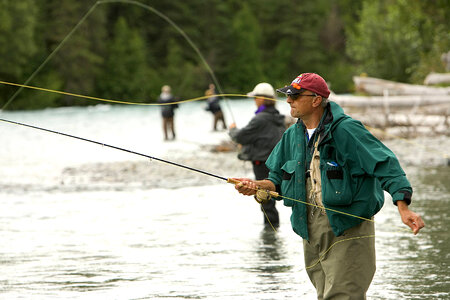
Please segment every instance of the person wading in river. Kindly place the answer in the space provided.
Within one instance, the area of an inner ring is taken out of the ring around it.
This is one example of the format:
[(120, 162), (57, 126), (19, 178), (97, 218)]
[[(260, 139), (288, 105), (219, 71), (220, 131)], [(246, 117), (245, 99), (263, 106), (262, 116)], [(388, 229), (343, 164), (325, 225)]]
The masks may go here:
[[(255, 86), (252, 92), (248, 93), (247, 96), (253, 97), (257, 108), (255, 115), (246, 126), (240, 129), (236, 128), (236, 124), (232, 123), (229, 127), (229, 134), (233, 141), (242, 145), (242, 150), (238, 156), (239, 159), (251, 161), (256, 180), (267, 179), (270, 170), (266, 167), (265, 163), (269, 155), (280, 139), (286, 129), (285, 126), (284, 118), (275, 107), (275, 89), (268, 83), (260, 83)], [(270, 224), (275, 227), (279, 226), (279, 215), (275, 205), (276, 201), (272, 199), (263, 204), (261, 208), (265, 214), (264, 221), (266, 225)]]
[[(246, 195), (256, 195), (256, 188), (260, 189), (279, 192), (282, 196), (307, 202), (284, 199), (284, 205), (292, 207), (291, 223), (294, 231), (303, 238), (304, 256), (307, 273), (317, 292), (318, 299), (366, 299), (366, 294), (375, 273), (375, 246), (373, 217), (382, 207), (384, 200), (383, 189), (392, 195), (393, 202), (397, 207), (402, 220), (416, 234), (425, 226), (420, 216), (407, 208), (411, 202), (412, 188), (396, 157), (392, 151), (370, 133), (361, 123), (344, 114), (343, 109), (335, 103), (327, 100), (330, 92), (324, 79), (315, 73), (304, 73), (295, 78), (290, 85), (276, 91), (287, 95), (287, 102), (291, 107), (291, 116), (298, 118), (298, 122), (287, 129), (267, 160), (266, 165), (270, 170), (268, 179), (255, 181), (247, 178), (233, 178), (239, 181), (235, 186), (239, 193)], [(267, 193), (258, 193), (259, 202), (267, 200)]]
[(220, 98), (216, 95), (215, 86), (212, 82), (209, 86), (208, 90), (205, 91), (205, 96), (209, 96), (207, 100), (207, 105), (206, 110), (211, 112), (212, 113), (214, 118), (213, 123), (213, 130), (216, 131), (218, 130), (218, 126), (219, 120), (222, 124), (222, 129), (226, 129), (227, 127), (225, 121), (223, 112), (220, 105)]
[(161, 104), (167, 104), (162, 106), (161, 107), (161, 113), (163, 120), (163, 126), (164, 140), (169, 140), (169, 134), (168, 136), (169, 130), (172, 135), (171, 139), (174, 140), (176, 136), (175, 132), (174, 123), (174, 116), (175, 114), (174, 109), (178, 108), (178, 104), (174, 104), (166, 105), (172, 103), (176, 101), (175, 97), (171, 93), (171, 89), (169, 85), (164, 85), (161, 90), (161, 93), (157, 100)]

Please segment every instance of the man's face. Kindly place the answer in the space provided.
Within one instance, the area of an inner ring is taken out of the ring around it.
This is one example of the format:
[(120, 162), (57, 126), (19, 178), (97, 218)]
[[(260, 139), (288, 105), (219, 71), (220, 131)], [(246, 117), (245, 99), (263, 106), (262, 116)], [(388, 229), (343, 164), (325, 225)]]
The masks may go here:
[(257, 107), (259, 107), (264, 104), (265, 100), (265, 98), (261, 97), (255, 97), (254, 100)]
[(287, 102), (291, 107), (291, 116), (295, 118), (303, 118), (308, 115), (312, 113), (316, 106), (317, 105), (313, 105), (314, 102), (319, 96), (309, 91), (305, 91), (300, 94), (287, 95)]

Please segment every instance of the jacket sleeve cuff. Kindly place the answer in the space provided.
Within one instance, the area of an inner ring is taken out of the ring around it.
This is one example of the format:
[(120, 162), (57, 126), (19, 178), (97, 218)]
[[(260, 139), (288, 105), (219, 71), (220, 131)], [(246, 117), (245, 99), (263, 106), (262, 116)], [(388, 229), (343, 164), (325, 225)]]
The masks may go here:
[(280, 176), (279, 176), (275, 173), (271, 171), (270, 170), (269, 175), (266, 179), (271, 181), (275, 186), (280, 186), (281, 184)]
[(411, 202), (411, 196), (412, 196), (411, 192), (403, 190), (401, 190), (397, 192), (393, 195), (393, 201), (395, 205), (397, 205), (397, 201), (401, 200), (406, 202), (408, 206)]
[(237, 142), (236, 139), (237, 134), (239, 130), (236, 127), (234, 128), (229, 129), (229, 133), (228, 131), (230, 138), (233, 140), (231, 141)]
[[(274, 176), (275, 174), (271, 172), (269, 172), (269, 177), (267, 178), (266, 179), (272, 182), (275, 186), (276, 192), (281, 196), (281, 184), (277, 177), (278, 176)], [(273, 199), (277, 200), (281, 200), (284, 198), (280, 197), (278, 197)]]

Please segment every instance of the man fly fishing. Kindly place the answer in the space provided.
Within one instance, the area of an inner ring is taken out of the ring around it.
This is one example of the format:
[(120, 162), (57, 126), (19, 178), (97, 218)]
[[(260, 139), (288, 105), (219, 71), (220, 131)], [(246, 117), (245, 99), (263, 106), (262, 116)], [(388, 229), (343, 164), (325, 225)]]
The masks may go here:
[[(408, 209), (411, 202), (412, 188), (394, 153), (368, 131), (361, 123), (344, 114), (343, 109), (335, 103), (328, 100), (330, 92), (324, 79), (315, 73), (304, 73), (295, 78), (290, 85), (276, 91), (287, 95), (287, 102), (291, 107), (291, 116), (299, 120), (287, 130), (266, 161), (266, 165), (270, 170), (268, 178), (263, 180), (253, 180), (246, 178), (234, 178), (235, 186), (239, 193), (246, 195), (255, 195), (258, 202), (264, 202), (271, 198), (269, 193), (260, 193), (265, 190), (279, 193), (284, 200), (284, 205), (292, 207), (291, 224), (294, 231), (303, 238), (304, 256), (307, 273), (317, 292), (318, 299), (366, 299), (366, 294), (375, 272), (375, 234), (373, 217), (381, 209), (384, 202), (384, 190), (391, 194), (393, 202), (398, 208), (402, 221), (411, 228), (415, 235), (424, 227), (424, 223), (419, 215)], [(297, 199), (305, 202), (293, 201)]]
[(295, 78), (290, 85), (277, 90), (287, 95), (287, 102), (291, 107), (291, 115), (299, 121), (287, 129), (265, 163), (269, 170), (268, 179), (254, 180), (246, 178), (227, 178), (180, 164), (115, 146), (52, 130), (0, 118), (0, 121), (45, 131), (104, 146), (138, 155), (187, 169), (233, 183), (238, 191), (245, 195), (255, 195), (258, 202), (266, 202), (272, 197), (283, 199), (286, 206), (292, 207), (291, 223), (294, 231), (303, 238), (305, 264), (308, 275), (317, 291), (318, 299), (364, 299), (375, 272), (375, 249), (373, 216), (382, 208), (384, 200), (383, 189), (391, 194), (393, 202), (398, 208), (402, 220), (416, 234), (425, 226), (420, 216), (407, 208), (411, 202), (412, 188), (394, 153), (371, 134), (361, 123), (344, 114), (341, 106), (327, 100), (330, 92), (324, 79), (317, 74), (305, 73)]

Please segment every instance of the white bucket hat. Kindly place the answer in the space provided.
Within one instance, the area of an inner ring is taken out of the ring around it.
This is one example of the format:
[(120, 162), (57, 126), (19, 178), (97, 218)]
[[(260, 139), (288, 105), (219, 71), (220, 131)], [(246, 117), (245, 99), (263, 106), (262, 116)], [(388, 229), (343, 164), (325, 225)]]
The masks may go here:
[(256, 85), (252, 92), (247, 93), (247, 96), (251, 97), (260, 96), (264, 96), (268, 97), (275, 98), (275, 91), (271, 84), (263, 82)]

